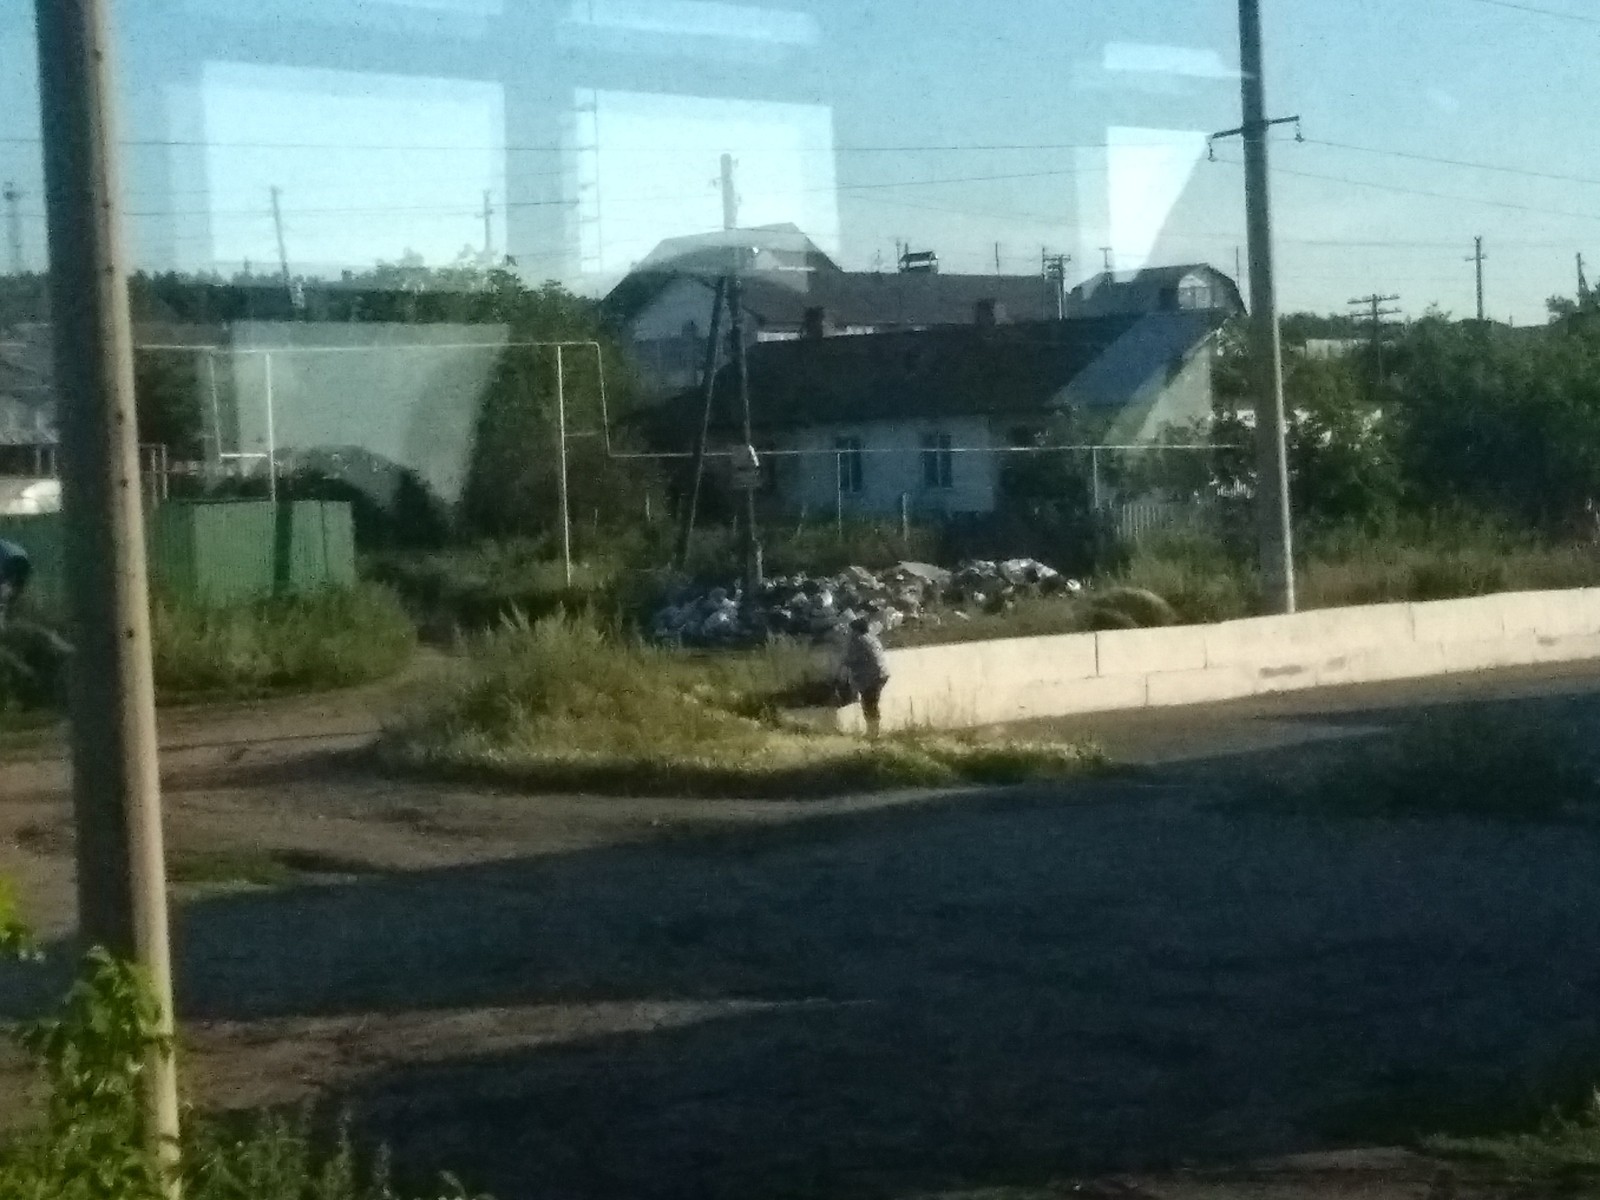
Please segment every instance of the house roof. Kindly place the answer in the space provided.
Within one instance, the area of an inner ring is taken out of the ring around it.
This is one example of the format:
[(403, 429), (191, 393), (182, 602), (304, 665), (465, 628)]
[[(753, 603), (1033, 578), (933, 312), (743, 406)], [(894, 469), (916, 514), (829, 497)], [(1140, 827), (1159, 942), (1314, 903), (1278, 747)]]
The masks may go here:
[[(979, 415), (1043, 415), (1076, 404), (1091, 408), (1114, 407), (1131, 401), (1150, 378), (1186, 359), (1218, 328), (1218, 313), (1190, 311), (980, 327), (971, 324), (916, 331), (763, 343), (751, 348), (749, 359), (753, 424), (765, 429), (821, 424)], [(718, 425), (733, 425), (735, 396), (730, 372), (718, 382)], [(685, 397), (683, 404), (698, 411), (698, 397)], [(1064, 393), (1074, 383), (1081, 384), (1070, 398)]]
[(992, 300), (1002, 311), (996, 315), (1001, 322), (1054, 320), (1058, 314), (1054, 284), (1042, 276), (968, 275), (909, 272), (840, 272), (797, 279), (751, 278), (745, 282), (745, 306), (768, 325), (798, 328), (803, 324), (808, 309), (821, 309), (826, 324), (832, 328), (897, 326), (910, 328), (973, 324), (978, 303)]
[(1164, 298), (1175, 291), (1185, 279), (1195, 275), (1204, 276), (1214, 286), (1221, 285), (1227, 295), (1229, 312), (1243, 312), (1245, 307), (1236, 282), (1227, 275), (1208, 264), (1200, 263), (1151, 268), (1127, 273), (1103, 272), (1086, 280), (1070, 291), (1070, 305), (1075, 314), (1086, 316), (1096, 316), (1139, 311), (1152, 312), (1164, 308)]
[(768, 327), (800, 329), (809, 309), (821, 309), (830, 328), (903, 326), (912, 327), (972, 323), (978, 302), (991, 300), (1002, 310), (1001, 321), (1051, 320), (1058, 316), (1055, 284), (1039, 275), (962, 275), (915, 272), (844, 272), (793, 224), (669, 239), (662, 243), (607, 295), (602, 307), (612, 321), (625, 325), (647, 309), (671, 284), (689, 277), (709, 288), (735, 265), (730, 248), (756, 248), (754, 256), (744, 258), (744, 306)]
[(792, 223), (711, 232), (666, 239), (657, 245), (602, 301), (602, 309), (611, 320), (625, 324), (657, 298), (671, 284), (684, 277), (704, 280), (707, 284), (737, 268), (745, 271), (751, 280), (768, 277), (792, 279), (839, 273), (840, 267), (806, 235)]

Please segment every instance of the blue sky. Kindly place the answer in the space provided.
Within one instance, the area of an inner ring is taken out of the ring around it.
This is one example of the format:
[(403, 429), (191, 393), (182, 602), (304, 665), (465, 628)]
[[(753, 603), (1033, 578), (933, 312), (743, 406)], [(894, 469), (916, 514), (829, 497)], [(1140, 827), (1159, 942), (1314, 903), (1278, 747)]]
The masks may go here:
[[(734, 153), (746, 222), (795, 221), (854, 268), (892, 263), (897, 240), (937, 250), (948, 270), (1036, 270), (1043, 248), (1074, 255), (1073, 278), (1099, 268), (1107, 251), (1117, 267), (1206, 259), (1231, 272), (1244, 235), (1238, 143), (1222, 143), (1207, 162), (1204, 135), (1239, 123), (1234, 0), (902, 0), (724, 3), (719, 0), (254, 0), (118, 0), (120, 58), (131, 226), (140, 261), (153, 266), (270, 268), (277, 260), (268, 190), (281, 187), (288, 252), (297, 270), (356, 268), (412, 250), (437, 263), (484, 242), (483, 194), (490, 193), (489, 243), (533, 277), (555, 276), (586, 291), (603, 287), (663, 236), (715, 227), (722, 217), (714, 177), (722, 151)], [(1600, 110), (1600, 15), (1572, 0), (1266, 0), (1269, 102), (1274, 114), (1302, 116), (1306, 143), (1284, 130), (1273, 157), (1284, 307), (1330, 311), (1367, 292), (1397, 293), (1412, 314), (1434, 304), (1463, 315), (1473, 306), (1472, 237), (1485, 237), (1490, 315), (1542, 321), (1544, 297), (1575, 290), (1575, 253), (1589, 251), (1600, 272), (1600, 168), (1591, 113)], [(0, 176), (22, 187), (26, 253), (37, 266), (43, 251), (31, 6), (19, 0), (0, 12)]]

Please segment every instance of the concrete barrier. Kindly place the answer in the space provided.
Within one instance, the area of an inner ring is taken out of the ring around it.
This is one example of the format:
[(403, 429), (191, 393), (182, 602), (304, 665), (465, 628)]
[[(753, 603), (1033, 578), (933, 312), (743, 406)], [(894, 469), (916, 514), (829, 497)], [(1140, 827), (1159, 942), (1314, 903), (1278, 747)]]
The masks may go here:
[[(1600, 588), (1567, 591), (1505, 594), (1468, 599), (1323, 610), (1208, 625), (1000, 640), (890, 651), (891, 682), (884, 698), (884, 723), (891, 728), (957, 728), (1104, 711), (1215, 702), (1291, 690), (1459, 673), (1519, 665), (1600, 658)], [(849, 708), (836, 715), (839, 727), (860, 728), (859, 710)]]

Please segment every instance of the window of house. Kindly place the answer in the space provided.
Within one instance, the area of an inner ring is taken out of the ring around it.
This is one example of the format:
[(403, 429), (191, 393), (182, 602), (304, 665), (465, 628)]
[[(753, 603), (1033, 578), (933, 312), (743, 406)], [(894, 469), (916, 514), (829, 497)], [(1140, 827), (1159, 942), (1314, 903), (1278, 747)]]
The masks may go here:
[(847, 494), (860, 494), (864, 487), (864, 457), (862, 440), (858, 437), (840, 437), (835, 440), (834, 447), (836, 454), (838, 478), (837, 485), (840, 491)]
[(1178, 292), (1178, 307), (1183, 310), (1208, 310), (1213, 305), (1212, 291), (1209, 285), (1203, 282), (1191, 280), (1185, 282)]
[(945, 433), (925, 434), (922, 441), (923, 486), (929, 490), (950, 490), (953, 486), (953, 444), (951, 435)]

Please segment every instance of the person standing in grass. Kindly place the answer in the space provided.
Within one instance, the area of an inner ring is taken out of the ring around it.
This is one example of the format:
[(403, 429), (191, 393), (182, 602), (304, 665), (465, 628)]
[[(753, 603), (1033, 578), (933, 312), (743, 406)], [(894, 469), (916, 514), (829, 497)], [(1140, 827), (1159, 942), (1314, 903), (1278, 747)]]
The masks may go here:
[(0, 539), (0, 629), (4, 629), (10, 616), (15, 610), (32, 574), (32, 563), (26, 551), (15, 543)]
[(843, 672), (853, 693), (859, 698), (869, 737), (878, 738), (881, 727), (880, 701), (883, 691), (890, 678), (886, 653), (868, 618), (863, 617), (852, 621), (843, 659)]

